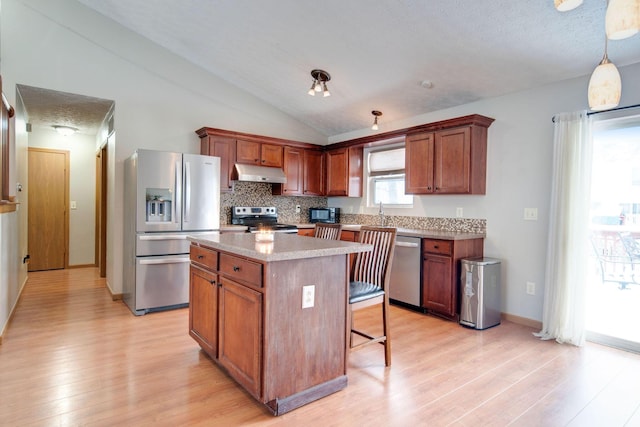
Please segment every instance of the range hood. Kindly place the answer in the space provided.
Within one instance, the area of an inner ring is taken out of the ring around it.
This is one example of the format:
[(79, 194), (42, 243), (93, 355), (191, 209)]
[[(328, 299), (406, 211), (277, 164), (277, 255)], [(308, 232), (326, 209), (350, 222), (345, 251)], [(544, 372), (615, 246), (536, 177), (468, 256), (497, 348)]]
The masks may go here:
[(235, 169), (238, 181), (260, 182), (271, 183), (286, 183), (287, 180), (283, 170), (279, 168), (244, 164), (235, 164)]

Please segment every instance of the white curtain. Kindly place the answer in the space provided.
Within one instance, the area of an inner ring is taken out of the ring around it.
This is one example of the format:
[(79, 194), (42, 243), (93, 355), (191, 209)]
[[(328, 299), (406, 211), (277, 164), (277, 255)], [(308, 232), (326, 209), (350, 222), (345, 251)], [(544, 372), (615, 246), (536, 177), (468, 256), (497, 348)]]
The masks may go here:
[(555, 116), (553, 169), (546, 269), (546, 276), (542, 330), (534, 335), (544, 339), (554, 339), (561, 343), (568, 343), (580, 346), (585, 342), (586, 278), (585, 266), (588, 254), (587, 234), (590, 206), (590, 184), (592, 153), (591, 121), (585, 112), (560, 113)]

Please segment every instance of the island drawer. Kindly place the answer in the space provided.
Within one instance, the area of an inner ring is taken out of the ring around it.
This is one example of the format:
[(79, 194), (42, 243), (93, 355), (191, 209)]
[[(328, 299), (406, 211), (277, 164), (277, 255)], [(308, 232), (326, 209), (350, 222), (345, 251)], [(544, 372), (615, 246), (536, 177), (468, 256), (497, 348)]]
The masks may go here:
[(446, 255), (451, 255), (453, 251), (453, 246), (452, 241), (446, 240), (428, 239), (424, 239), (422, 244), (423, 248), (423, 252), (435, 254)]
[(262, 264), (221, 252), (219, 262), (219, 271), (226, 276), (257, 287), (262, 287)]
[(218, 252), (213, 250), (198, 246), (194, 245), (191, 245), (190, 250), (190, 260), (199, 264), (201, 264), (212, 270), (218, 270)]

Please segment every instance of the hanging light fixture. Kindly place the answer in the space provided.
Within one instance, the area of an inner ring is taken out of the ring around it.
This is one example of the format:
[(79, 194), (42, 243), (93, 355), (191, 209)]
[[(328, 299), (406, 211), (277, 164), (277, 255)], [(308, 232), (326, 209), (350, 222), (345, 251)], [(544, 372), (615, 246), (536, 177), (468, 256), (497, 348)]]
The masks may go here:
[(331, 78), (328, 72), (323, 70), (315, 69), (311, 71), (311, 76), (313, 77), (313, 81), (311, 87), (307, 93), (313, 97), (317, 91), (318, 93), (322, 92), (324, 97), (327, 97), (331, 95), (327, 87), (327, 83)]
[(605, 21), (607, 37), (612, 40), (618, 40), (627, 38), (632, 36), (640, 31), (640, 0), (610, 0), (609, 4), (607, 8)]
[(582, 4), (583, 0), (554, 0), (554, 4), (556, 9), (559, 11), (563, 12), (575, 9), (576, 8)]
[(73, 134), (78, 131), (78, 129), (70, 126), (58, 125), (53, 125), (52, 127), (60, 134), (63, 136), (68, 136)]
[(593, 72), (589, 82), (588, 91), (588, 100), (590, 109), (594, 111), (602, 111), (614, 108), (618, 105), (621, 95), (621, 80), (620, 75), (615, 65), (609, 61), (607, 54), (607, 39), (605, 36), (605, 49), (603, 58), (599, 64)]
[(375, 110), (374, 109), (371, 113), (374, 117), (374, 121), (371, 129), (373, 130), (377, 130), (379, 129), (378, 124), (378, 117), (380, 117), (383, 113), (379, 111)]

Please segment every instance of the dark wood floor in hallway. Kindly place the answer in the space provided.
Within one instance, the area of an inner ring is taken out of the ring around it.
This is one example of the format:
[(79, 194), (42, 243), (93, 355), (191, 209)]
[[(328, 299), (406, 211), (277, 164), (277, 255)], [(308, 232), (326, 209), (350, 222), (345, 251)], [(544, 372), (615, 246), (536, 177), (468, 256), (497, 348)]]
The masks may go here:
[[(188, 335), (188, 309), (181, 309), (134, 317), (121, 301), (112, 301), (95, 268), (32, 273), (0, 346), (0, 426), (98, 425), (165, 426), (398, 426), (640, 426), (640, 355), (591, 344), (581, 348), (540, 341), (532, 336), (532, 329), (508, 322), (484, 331), (467, 330), (458, 324), (395, 307), (391, 311), (393, 364), (385, 369), (382, 346), (370, 346), (350, 354), (347, 389), (279, 417), (271, 416), (211, 361)], [(377, 324), (373, 311), (363, 310), (356, 321)]]

